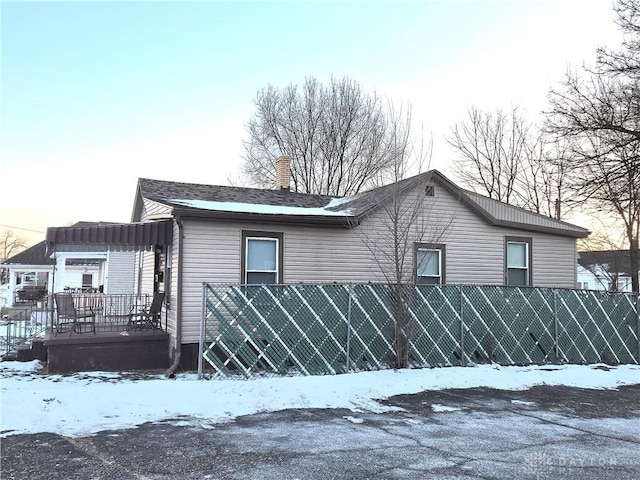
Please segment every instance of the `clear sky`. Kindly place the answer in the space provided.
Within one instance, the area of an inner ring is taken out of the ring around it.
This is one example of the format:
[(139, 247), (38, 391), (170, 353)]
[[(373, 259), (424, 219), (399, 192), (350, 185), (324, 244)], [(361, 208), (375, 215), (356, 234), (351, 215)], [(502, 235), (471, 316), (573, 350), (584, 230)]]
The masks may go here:
[(447, 173), (453, 153), (442, 140), (454, 122), (463, 120), (470, 105), (491, 109), (519, 104), (534, 117), (544, 108), (548, 89), (561, 79), (567, 66), (593, 61), (596, 46), (619, 44), (621, 37), (615, 26), (611, 0), (342, 1), (287, 1), (97, 2), (1, 1), (0, 111), (2, 124), (0, 230), (10, 228), (33, 243), (43, 239), (45, 228), (82, 220), (129, 221), (138, 177), (223, 185), (238, 175), (246, 123), (251, 116), (256, 91), (269, 84), (279, 86), (302, 82), (306, 76), (348, 76), (360, 82), (364, 90), (413, 105), (414, 120), (434, 135), (433, 167)]

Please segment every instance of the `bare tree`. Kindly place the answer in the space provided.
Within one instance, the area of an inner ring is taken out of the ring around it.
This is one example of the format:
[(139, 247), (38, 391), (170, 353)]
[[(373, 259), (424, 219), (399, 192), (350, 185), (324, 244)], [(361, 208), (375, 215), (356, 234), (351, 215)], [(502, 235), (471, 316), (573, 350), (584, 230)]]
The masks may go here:
[(514, 106), (508, 114), (499, 109), (492, 112), (485, 112), (475, 107), (469, 109), (467, 119), (454, 125), (451, 135), (446, 140), (459, 154), (455, 164), (456, 173), (463, 184), (475, 191), (486, 194), (491, 198), (507, 203), (513, 203), (515, 199), (514, 191), (517, 185), (517, 179), (521, 165), (521, 161), (528, 149), (528, 137), (530, 125)]
[(516, 180), (514, 191), (514, 204), (543, 215), (558, 219), (571, 210), (575, 203), (569, 198), (566, 181), (572, 151), (568, 142), (561, 139), (551, 139), (541, 134), (528, 147), (524, 153)]
[(604, 48), (599, 48), (597, 52), (597, 61), (601, 71), (614, 74), (631, 75), (637, 75), (640, 71), (640, 2), (637, 0), (617, 0), (614, 7), (617, 17), (617, 23), (621, 30), (625, 34), (622, 44), (622, 49), (618, 51), (611, 51)]
[(572, 140), (575, 147), (568, 180), (574, 196), (584, 202), (589, 202), (603, 214), (616, 216), (624, 229), (629, 248), (633, 292), (639, 292), (638, 272), (640, 265), (638, 243), (640, 236), (640, 71), (637, 67), (640, 39), (640, 0), (620, 0), (616, 4), (619, 22), (626, 37), (619, 52), (610, 52), (600, 49), (595, 68), (583, 68), (582, 75), (569, 71), (560, 87), (550, 92), (550, 104), (547, 117), (548, 130), (555, 134)]
[(4, 261), (20, 251), (26, 249), (28, 245), (27, 240), (21, 237), (16, 236), (13, 231), (9, 230), (4, 230), (0, 236), (0, 254), (1, 256), (0, 261)]
[[(427, 184), (429, 178), (427, 173), (420, 173), (431, 159), (432, 142), (425, 143), (422, 135), (417, 143), (410, 132), (410, 121), (397, 121), (391, 124), (391, 140), (387, 150), (393, 153), (391, 179), (387, 176), (380, 180), (393, 182), (361, 194), (363, 201), (365, 195), (367, 203), (378, 205), (374, 220), (366, 218), (355, 230), (372, 256), (383, 276), (393, 291), (394, 345), (396, 356), (395, 368), (405, 368), (409, 361), (412, 320), (409, 308), (414, 291), (415, 273), (414, 257), (416, 246), (427, 243), (432, 244), (441, 243), (452, 220), (447, 221), (443, 216), (435, 214), (435, 198), (424, 193), (434, 186)], [(410, 177), (413, 172), (418, 174)]]
[(570, 153), (565, 142), (543, 134), (516, 106), (506, 113), (501, 110), (486, 112), (474, 107), (469, 110), (467, 119), (455, 125), (447, 141), (458, 153), (454, 166), (458, 179), (469, 189), (506, 203), (522, 207), (541, 214), (560, 219), (567, 200), (564, 185), (567, 165), (566, 156)]
[(275, 183), (275, 159), (282, 155), (291, 157), (292, 190), (300, 192), (344, 196), (352, 195), (373, 186), (375, 177), (390, 171), (390, 158), (394, 154), (387, 149), (392, 145), (393, 125), (406, 118), (406, 110), (404, 116), (395, 118), (376, 95), (363, 92), (359, 84), (348, 78), (331, 78), (327, 86), (310, 76), (301, 87), (292, 84), (284, 88), (278, 88), (270, 85), (259, 92), (255, 100), (256, 111), (247, 125), (248, 138), (245, 142), (245, 152), (241, 169), (243, 177), (250, 184), (271, 189)]

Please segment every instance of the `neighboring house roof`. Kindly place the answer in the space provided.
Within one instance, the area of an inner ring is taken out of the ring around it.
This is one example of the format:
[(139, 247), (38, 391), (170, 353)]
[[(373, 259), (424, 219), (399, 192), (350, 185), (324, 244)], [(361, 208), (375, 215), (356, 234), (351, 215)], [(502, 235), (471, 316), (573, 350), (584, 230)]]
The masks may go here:
[(630, 254), (629, 250), (608, 250), (604, 251), (586, 251), (578, 252), (579, 254), (578, 263), (585, 268), (589, 269), (595, 266), (606, 266), (606, 270), (612, 273), (620, 273), (627, 276), (631, 276)]
[(530, 231), (536, 231), (578, 238), (587, 237), (589, 233), (587, 229), (503, 203), (460, 188), (435, 169), (421, 174), (349, 197), (340, 198), (292, 192), (285, 190), (271, 190), (174, 182), (140, 178), (133, 213), (133, 221), (140, 221), (144, 198), (171, 207), (173, 215), (254, 221), (265, 221), (281, 223), (314, 224), (351, 227), (379, 208), (396, 195), (408, 191), (421, 184), (437, 183), (491, 225)]
[(56, 260), (49, 258), (46, 254), (46, 241), (42, 241), (29, 248), (1, 262), (4, 265), (54, 265)]

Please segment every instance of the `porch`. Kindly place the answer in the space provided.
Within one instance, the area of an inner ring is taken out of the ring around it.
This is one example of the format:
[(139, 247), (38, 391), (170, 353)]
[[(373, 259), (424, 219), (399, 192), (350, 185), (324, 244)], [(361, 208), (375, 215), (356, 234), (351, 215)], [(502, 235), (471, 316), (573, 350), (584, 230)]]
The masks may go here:
[(67, 373), (81, 371), (119, 371), (165, 369), (169, 366), (169, 335), (163, 330), (139, 330), (127, 332), (123, 329), (119, 331), (108, 329), (97, 330), (95, 334), (91, 333), (75, 334), (56, 334), (47, 328), (43, 342), (47, 352), (47, 373)]
[(58, 317), (54, 301), (50, 298), (12, 311), (4, 318), (0, 329), (3, 357), (25, 360), (39, 359), (47, 361), (48, 373), (66, 373), (76, 371), (102, 370), (107, 371), (166, 369), (169, 364), (169, 336), (166, 330), (166, 305), (162, 305), (158, 322), (145, 324), (131, 323), (132, 314), (150, 309), (154, 295), (112, 295), (97, 293), (72, 293), (73, 303), (78, 310), (94, 313), (95, 332), (86, 329), (70, 330), (58, 330)]

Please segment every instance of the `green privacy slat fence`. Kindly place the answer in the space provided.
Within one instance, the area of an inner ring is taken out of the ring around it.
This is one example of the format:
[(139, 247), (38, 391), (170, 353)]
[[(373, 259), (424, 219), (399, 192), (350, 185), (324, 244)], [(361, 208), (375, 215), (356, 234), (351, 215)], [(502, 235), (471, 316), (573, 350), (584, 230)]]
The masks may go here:
[[(638, 300), (631, 295), (589, 291), (491, 286), (444, 286), (410, 286), (407, 298), (409, 317), (407, 333), (411, 365), (417, 367), (463, 365), (490, 362), (506, 365), (557, 363), (640, 363)], [(394, 363), (394, 313), (395, 299), (393, 286), (380, 284), (341, 285), (337, 284), (265, 285), (251, 286), (204, 284), (200, 348), (201, 354), (200, 373), (205, 362), (219, 375), (243, 375), (248, 378), (258, 372), (263, 373), (318, 375), (387, 368)]]

